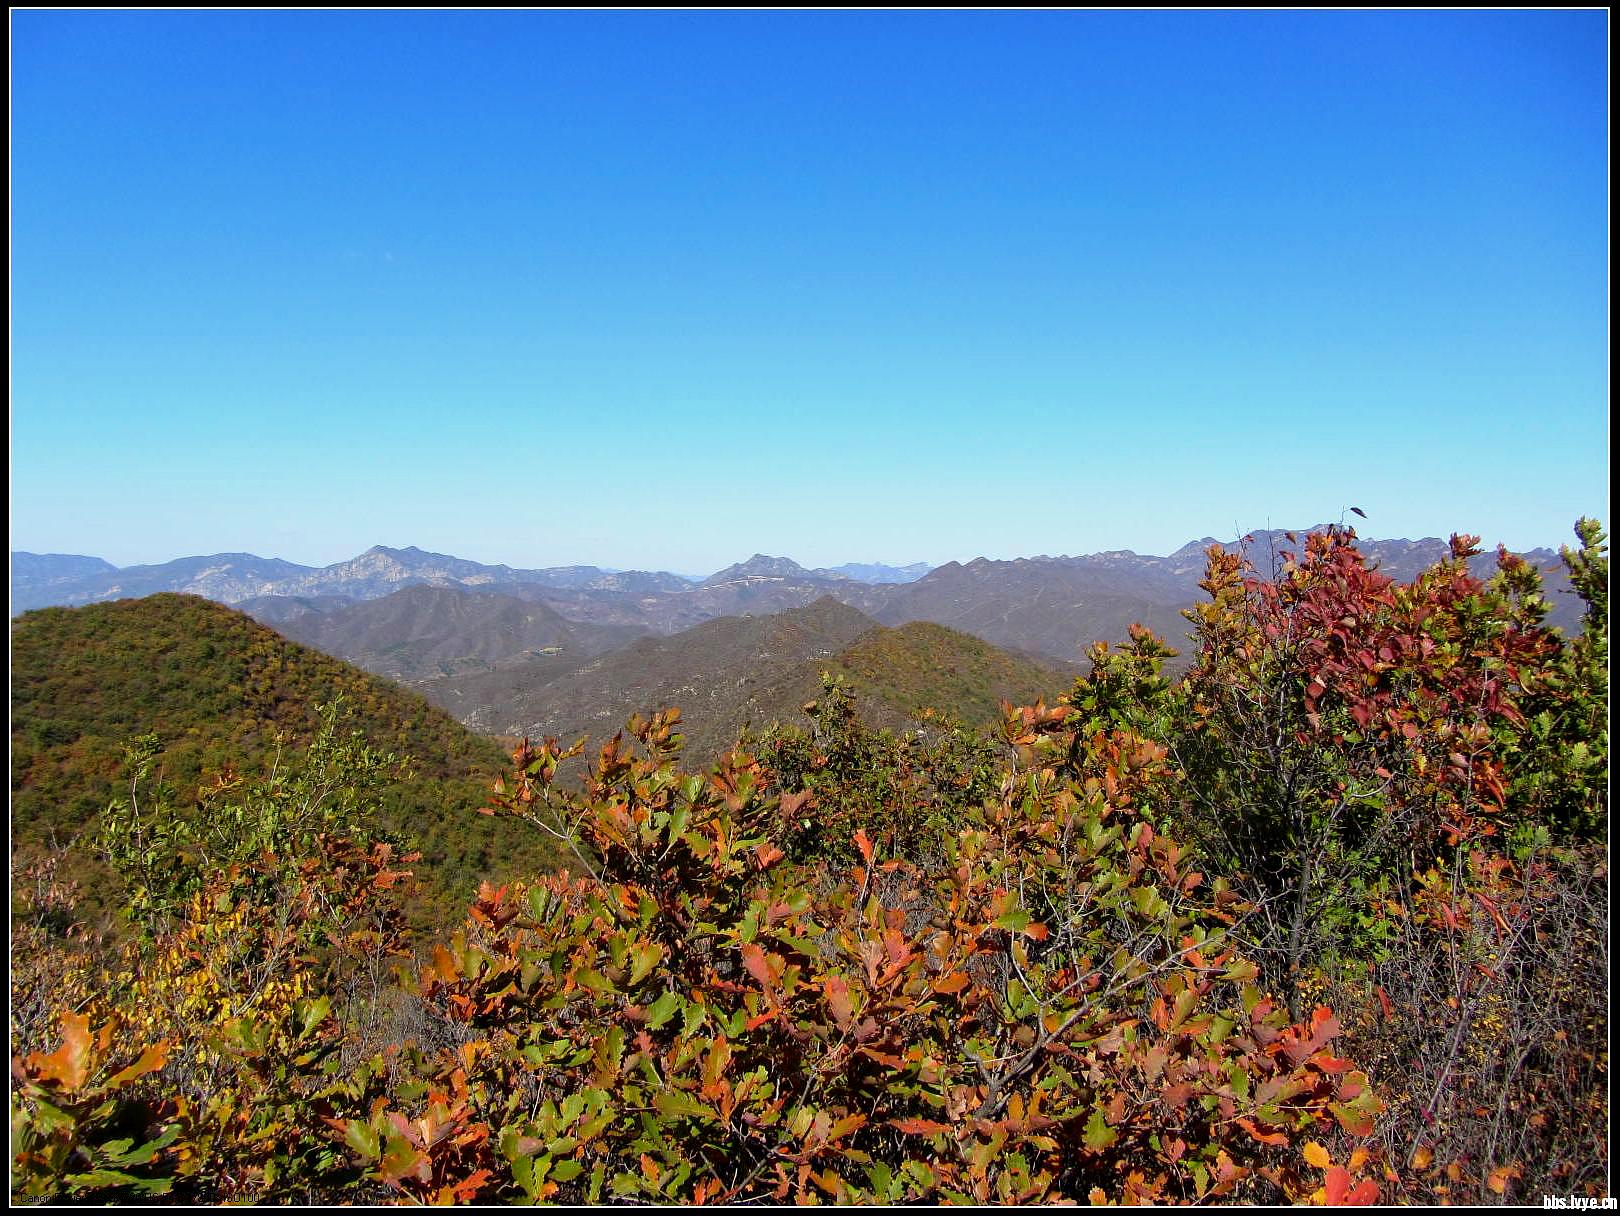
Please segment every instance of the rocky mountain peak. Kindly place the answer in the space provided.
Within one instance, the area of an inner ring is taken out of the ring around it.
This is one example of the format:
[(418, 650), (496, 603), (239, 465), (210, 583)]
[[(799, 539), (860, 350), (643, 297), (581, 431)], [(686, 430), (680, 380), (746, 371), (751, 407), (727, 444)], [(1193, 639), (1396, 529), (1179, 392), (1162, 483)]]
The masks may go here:
[(710, 586), (750, 578), (805, 578), (810, 576), (807, 570), (789, 558), (772, 556), (757, 553), (748, 559), (718, 572), (704, 582)]

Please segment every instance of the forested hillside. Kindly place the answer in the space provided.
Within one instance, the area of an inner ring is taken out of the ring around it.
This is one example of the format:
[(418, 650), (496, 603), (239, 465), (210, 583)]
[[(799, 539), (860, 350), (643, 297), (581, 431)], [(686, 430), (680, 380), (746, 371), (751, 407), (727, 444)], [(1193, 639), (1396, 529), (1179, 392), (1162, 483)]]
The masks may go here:
[(551, 845), (471, 814), (505, 760), (498, 746), (469, 732), (421, 697), (286, 639), (232, 609), (197, 597), (163, 594), (79, 608), (38, 610), (13, 620), (11, 637), (13, 874), (53, 846), (70, 847), (76, 865), (91, 861), (86, 833), (115, 796), (128, 788), (126, 745), (140, 736), (153, 736), (160, 751), (153, 770), (175, 802), (191, 807), (221, 773), (255, 776), (275, 765), (279, 751), (305, 747), (320, 721), (317, 705), (343, 698), (351, 723), (373, 746), (412, 758), (412, 777), (391, 783), (379, 799), (376, 825), (420, 843), (424, 898), (442, 913), (463, 904), (483, 878), (529, 872), (550, 863)]
[(548, 655), (487, 673), (473, 673), (423, 685), (424, 694), (465, 723), (490, 734), (573, 737), (587, 734), (599, 745), (633, 713), (677, 705), (684, 711), (689, 745), (697, 755), (708, 757), (732, 740), (744, 722), (762, 726), (777, 718), (795, 718), (816, 676), (806, 685), (806, 664), (825, 663), (853, 641), (879, 626), (863, 614), (826, 597), (802, 609), (751, 617), (721, 617), (669, 636), (641, 638), (621, 650), (582, 661)]
[(838, 653), (827, 669), (846, 680), (870, 722), (900, 729), (916, 723), (919, 710), (977, 728), (997, 722), (1000, 703), (1032, 704), (1037, 700), (1054, 699), (1068, 688), (1078, 668), (1048, 658), (1011, 653), (967, 634), (926, 621), (872, 631)]

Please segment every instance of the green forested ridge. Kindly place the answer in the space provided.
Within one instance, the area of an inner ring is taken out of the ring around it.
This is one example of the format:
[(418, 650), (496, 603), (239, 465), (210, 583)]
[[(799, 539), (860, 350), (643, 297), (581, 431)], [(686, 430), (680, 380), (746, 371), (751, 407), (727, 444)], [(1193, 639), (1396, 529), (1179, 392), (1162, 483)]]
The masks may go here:
[(998, 703), (1026, 704), (1061, 693), (1068, 681), (1054, 662), (1036, 662), (959, 631), (928, 622), (915, 622), (870, 633), (840, 652), (828, 667), (846, 677), (853, 690), (907, 717), (924, 708), (974, 726), (986, 726), (998, 720)]
[(342, 698), (355, 728), (374, 746), (412, 758), (416, 776), (388, 787), (379, 806), (380, 823), (420, 843), (426, 899), (442, 913), (463, 905), (483, 877), (523, 873), (550, 862), (548, 845), (473, 813), (506, 758), (499, 746), (468, 731), (419, 696), (284, 638), (232, 609), (191, 595), (161, 594), (78, 608), (49, 608), (28, 613), (12, 622), (12, 821), (14, 865), (35, 855), (43, 845), (70, 845), (126, 785), (124, 744), (139, 735), (155, 734), (162, 753), (153, 769), (179, 804), (195, 803), (198, 787), (226, 769), (248, 776), (273, 764), (279, 739), (306, 744), (317, 725), (316, 705)]
[(1145, 628), (1090, 652), (1088, 668), (1057, 703), (1003, 707), (994, 738), (950, 727), (893, 734), (861, 723), (849, 687), (830, 674), (799, 728), (752, 733), (712, 765), (689, 764), (677, 711), (654, 713), (588, 753), (581, 782), (560, 777), (576, 750), (550, 740), (518, 746), (487, 802), (499, 819), (566, 846), (565, 866), (482, 888), (459, 929), (412, 940), (400, 916), (400, 856), (366, 811), (380, 762), (324, 731), (273, 780), (235, 784), (219, 803), (224, 835), (204, 851), (129, 800), (109, 810), (103, 826), (137, 825), (140, 839), (108, 853), (143, 896), (123, 910), (140, 932), (102, 943), (75, 927), (76, 890), (40, 865), (20, 893), (13, 958), (13, 1199), (328, 1202), (1487, 1203), (1608, 1194), (1607, 544), (1597, 523), (1583, 519), (1565, 563), (1586, 611), (1578, 638), (1548, 630), (1538, 571), (1505, 552), (1487, 580), (1470, 536), (1406, 582), (1375, 570), (1347, 527), (1292, 538), (1274, 571), (1211, 546), (1184, 677), (1167, 677), (1168, 648)]

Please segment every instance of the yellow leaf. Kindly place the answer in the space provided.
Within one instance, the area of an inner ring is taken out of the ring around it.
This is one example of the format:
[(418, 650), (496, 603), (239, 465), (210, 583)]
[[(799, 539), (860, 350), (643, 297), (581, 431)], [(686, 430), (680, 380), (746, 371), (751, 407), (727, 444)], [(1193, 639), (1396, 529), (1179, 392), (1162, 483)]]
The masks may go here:
[(1429, 1166), (1433, 1158), (1433, 1150), (1427, 1146), (1419, 1146), (1414, 1152), (1412, 1159), (1412, 1167), (1422, 1169)]
[(1327, 1149), (1318, 1142), (1313, 1140), (1306, 1143), (1303, 1148), (1303, 1154), (1307, 1162), (1314, 1167), (1324, 1169), (1331, 1165), (1331, 1157)]
[(109, 1088), (118, 1088), (148, 1073), (161, 1070), (165, 1066), (170, 1048), (169, 1042), (165, 1040), (160, 1043), (146, 1047), (137, 1062), (124, 1069), (111, 1078), (107, 1084)]

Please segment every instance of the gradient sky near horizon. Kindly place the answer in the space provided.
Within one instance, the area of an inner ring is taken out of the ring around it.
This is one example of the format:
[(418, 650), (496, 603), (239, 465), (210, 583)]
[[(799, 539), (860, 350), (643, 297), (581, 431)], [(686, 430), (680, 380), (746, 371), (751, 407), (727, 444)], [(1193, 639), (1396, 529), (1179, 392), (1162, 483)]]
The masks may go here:
[(527, 567), (579, 563), (706, 573), (760, 550), (814, 565), (1135, 550), (1165, 553), (1196, 537), (1333, 520), (1359, 505), (1368, 536), (1476, 534), (1520, 548), (1567, 541), (1576, 516), (1608, 513), (1608, 18), (1605, 12), (12, 12), (11, 547), (97, 555), (121, 565), (233, 550), (325, 565), (382, 542)]

